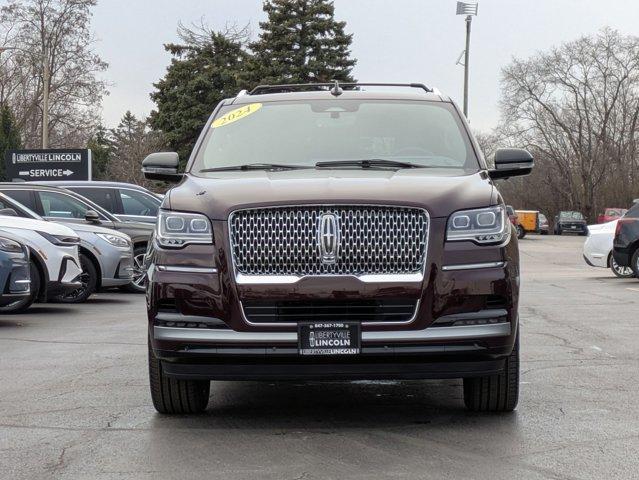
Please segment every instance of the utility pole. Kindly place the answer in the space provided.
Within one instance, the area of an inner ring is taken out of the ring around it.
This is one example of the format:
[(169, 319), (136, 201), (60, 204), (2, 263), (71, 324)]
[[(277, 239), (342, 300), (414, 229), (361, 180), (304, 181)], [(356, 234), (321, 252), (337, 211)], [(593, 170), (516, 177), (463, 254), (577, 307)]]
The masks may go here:
[(466, 35), (464, 55), (464, 76), (463, 99), (463, 111), (464, 115), (468, 120), (468, 100), (469, 78), (470, 39), (471, 31), (472, 17), (477, 15), (478, 9), (478, 3), (457, 2), (457, 15), (466, 15)]
[(468, 91), (469, 73), (470, 41), (472, 19), (472, 15), (468, 15), (465, 20), (466, 24), (466, 39), (464, 61), (464, 80), (463, 103), (463, 112), (465, 117), (468, 118)]
[(49, 145), (49, 101), (50, 79), (50, 74), (48, 49), (48, 45), (45, 43), (43, 50), (43, 104), (42, 127), (42, 149), (47, 149)]

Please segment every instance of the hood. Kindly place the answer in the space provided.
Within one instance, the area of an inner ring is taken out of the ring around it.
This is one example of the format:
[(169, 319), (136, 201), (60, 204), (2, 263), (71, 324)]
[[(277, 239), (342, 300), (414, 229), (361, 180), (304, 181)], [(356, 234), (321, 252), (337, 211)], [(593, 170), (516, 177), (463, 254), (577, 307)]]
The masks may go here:
[(495, 203), (497, 199), (492, 183), (485, 172), (469, 174), (461, 170), (439, 169), (365, 170), (327, 170), (305, 169), (301, 170), (273, 171), (213, 172), (200, 177), (186, 175), (183, 181), (169, 192), (163, 203), (163, 207), (181, 211), (201, 212), (215, 220), (227, 220), (230, 213), (237, 209), (265, 206), (315, 204), (363, 204), (411, 206), (425, 208), (432, 217), (446, 217), (456, 210), (485, 207)]
[(77, 237), (77, 234), (69, 227), (54, 222), (11, 216), (0, 216), (0, 228), (24, 229), (33, 231), (34, 230), (40, 231), (54, 235)]
[(558, 222), (561, 223), (581, 224), (586, 225), (586, 220), (582, 219), (563, 218), (559, 218)]
[(30, 243), (29, 240), (13, 232), (6, 230), (1, 230), (0, 233), (0, 237), (8, 238), (8, 239), (16, 241), (24, 245), (28, 245)]
[(122, 232), (115, 231), (115, 230), (91, 224), (81, 224), (61, 222), (54, 222), (70, 228), (76, 232), (84, 232), (110, 234), (124, 237), (130, 240), (129, 236)]
[(591, 231), (605, 231), (610, 232), (610, 231), (614, 232), (615, 231), (618, 220), (608, 222), (604, 223), (589, 225), (588, 224), (588, 229)]
[(120, 225), (129, 229), (135, 229), (146, 232), (146, 231), (151, 232), (155, 229), (155, 224), (144, 222), (131, 221), (127, 221), (120, 219)]

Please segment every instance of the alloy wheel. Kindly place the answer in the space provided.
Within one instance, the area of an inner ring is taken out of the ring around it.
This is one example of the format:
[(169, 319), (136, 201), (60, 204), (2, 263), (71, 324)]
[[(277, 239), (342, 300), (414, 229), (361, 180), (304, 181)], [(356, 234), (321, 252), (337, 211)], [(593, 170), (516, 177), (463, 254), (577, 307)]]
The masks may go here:
[(632, 277), (633, 275), (633, 271), (631, 267), (621, 267), (623, 266), (618, 265), (613, 256), (611, 259), (611, 267), (613, 271), (617, 276), (622, 277)]
[(137, 287), (141, 289), (144, 288), (146, 281), (146, 272), (144, 268), (144, 263), (145, 253), (141, 253), (134, 256), (133, 260), (133, 276), (132, 283)]

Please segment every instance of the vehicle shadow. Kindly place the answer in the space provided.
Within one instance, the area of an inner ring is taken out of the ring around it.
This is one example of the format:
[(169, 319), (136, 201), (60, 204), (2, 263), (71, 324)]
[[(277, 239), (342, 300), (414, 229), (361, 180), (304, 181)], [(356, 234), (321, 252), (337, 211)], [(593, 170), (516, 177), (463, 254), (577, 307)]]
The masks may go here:
[(49, 314), (54, 315), (67, 315), (74, 312), (73, 307), (68, 304), (34, 304), (26, 310), (22, 312), (10, 313), (4, 313), (0, 314), (0, 323), (4, 319), (19, 318), (28, 316)]
[(84, 303), (89, 304), (96, 304), (94, 305), (103, 304), (124, 304), (131, 303), (131, 300), (126, 298), (121, 298), (111, 295), (107, 296), (101, 295), (96, 296), (91, 297)]
[(461, 380), (434, 381), (376, 381), (304, 383), (213, 382), (209, 406), (205, 414), (190, 416), (167, 416), (157, 415), (151, 422), (154, 428), (191, 428), (215, 430), (220, 429), (259, 429), (281, 431), (313, 431), (317, 433), (331, 433), (344, 429), (358, 429), (403, 427), (441, 424), (498, 422), (505, 426), (516, 423), (516, 413), (496, 415), (477, 414), (466, 410), (463, 404)]

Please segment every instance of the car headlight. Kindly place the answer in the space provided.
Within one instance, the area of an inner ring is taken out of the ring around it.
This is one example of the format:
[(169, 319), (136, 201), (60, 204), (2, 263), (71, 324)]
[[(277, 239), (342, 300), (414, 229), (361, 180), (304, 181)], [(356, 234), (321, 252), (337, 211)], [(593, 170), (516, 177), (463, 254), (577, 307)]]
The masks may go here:
[(506, 213), (505, 207), (501, 205), (490, 207), (456, 212), (449, 217), (447, 228), (447, 241), (472, 241), (479, 244), (488, 244), (501, 243), (507, 241), (511, 232), (510, 223)]
[(12, 253), (18, 253), (23, 252), (23, 248), (20, 243), (10, 239), (6, 238), (0, 237), (0, 250), (5, 252)]
[(107, 233), (96, 233), (96, 235), (115, 247), (127, 249), (130, 248), (130, 242), (125, 238), (121, 236)]
[(59, 246), (72, 246), (79, 245), (80, 241), (79, 237), (70, 236), (64, 235), (53, 235), (46, 232), (38, 231), (36, 232), (53, 244)]
[(182, 247), (188, 244), (213, 244), (213, 236), (211, 224), (209, 220), (206, 216), (200, 214), (176, 212), (162, 210), (159, 212), (156, 229), (156, 240), (160, 246), (177, 248)]

